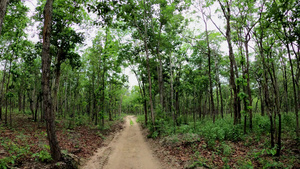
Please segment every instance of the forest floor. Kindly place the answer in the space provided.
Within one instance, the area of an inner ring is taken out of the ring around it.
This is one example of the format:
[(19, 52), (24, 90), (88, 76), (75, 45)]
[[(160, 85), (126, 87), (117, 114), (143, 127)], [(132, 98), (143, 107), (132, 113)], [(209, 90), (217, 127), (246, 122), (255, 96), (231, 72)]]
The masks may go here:
[[(48, 142), (46, 136), (45, 123), (35, 122), (27, 115), (19, 114), (14, 115), (12, 127), (5, 127), (4, 124), (0, 124), (0, 168), (4, 167), (6, 164), (10, 167), (23, 168), (51, 168), (49, 149)], [(84, 124), (68, 129), (69, 121), (67, 120), (61, 120), (57, 119), (56, 124), (57, 136), (61, 149), (64, 154), (72, 154), (80, 161), (91, 157), (97, 149), (103, 145), (105, 138), (115, 134), (122, 129), (123, 120), (119, 119), (112, 122), (107, 121), (105, 128), (101, 130), (91, 124)]]
[(168, 163), (161, 162), (153, 153), (148, 144), (144, 136), (143, 136), (141, 128), (139, 124), (137, 124), (135, 116), (125, 116), (125, 122), (123, 131), (122, 131), (111, 138), (106, 140), (106, 145), (98, 149), (94, 156), (81, 168), (86, 169), (96, 169), (100, 168), (109, 169), (115, 169), (119, 168), (126, 169), (149, 169), (172, 168), (176, 168)]
[[(299, 147), (300, 143), (294, 140), (288, 139), (283, 139), (284, 147), (282, 151), (282, 155), (279, 157), (272, 156), (273, 150), (267, 149), (269, 141), (266, 136), (257, 141), (252, 139), (253, 136), (249, 136), (245, 141), (226, 141), (220, 142), (216, 140), (213, 147), (210, 147), (205, 139), (198, 136), (198, 135), (190, 133), (185, 134), (181, 134), (170, 136), (158, 137), (154, 139), (152, 138), (147, 139), (147, 142), (150, 143), (151, 147), (160, 160), (172, 164), (178, 168), (194, 169), (205, 168), (294, 168), (300, 168), (300, 151)], [(148, 129), (144, 127), (143, 132), (145, 137), (150, 135)]]

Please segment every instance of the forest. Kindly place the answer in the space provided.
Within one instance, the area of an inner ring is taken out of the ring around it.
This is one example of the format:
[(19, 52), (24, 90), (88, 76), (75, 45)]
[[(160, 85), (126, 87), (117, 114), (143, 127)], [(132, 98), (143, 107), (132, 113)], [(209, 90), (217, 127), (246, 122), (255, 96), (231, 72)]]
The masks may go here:
[[(78, 159), (88, 159), (103, 143), (111, 135), (123, 130), (124, 118), (133, 115), (141, 126), (145, 139), (159, 147), (178, 163), (178, 168), (300, 168), (300, 160), (299, 112), (300, 104), (300, 1), (294, 0), (104, 0), (0, 0), (0, 168), (29, 167), (43, 168), (48, 165), (52, 167), (62, 160), (66, 163), (66, 167), (77, 168)], [(163, 152), (154, 151), (159, 156)], [(135, 124), (130, 119), (130, 125)]]

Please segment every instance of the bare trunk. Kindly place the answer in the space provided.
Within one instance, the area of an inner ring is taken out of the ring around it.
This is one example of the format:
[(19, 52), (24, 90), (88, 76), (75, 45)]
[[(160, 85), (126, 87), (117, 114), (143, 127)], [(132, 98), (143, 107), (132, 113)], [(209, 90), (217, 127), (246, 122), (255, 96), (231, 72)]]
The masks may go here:
[(235, 78), (235, 73), (238, 74), (234, 70), (236, 64), (235, 61), (235, 57), (233, 51), (231, 36), (231, 27), (230, 23), (231, 19), (231, 10), (230, 8), (231, 4), (228, 4), (232, 2), (230, 1), (231, 2), (226, 1), (226, 5), (222, 4), (220, 0), (218, 0), (218, 1), (220, 5), (224, 16), (226, 20), (226, 33), (225, 35), (227, 42), (229, 50), (230, 69), (230, 84), (233, 91), (233, 100), (234, 118), (234, 125), (238, 124), (240, 120), (240, 102), (238, 97), (238, 93), (239, 91), (237, 85), (236, 87)]
[[(8, 80), (7, 81), (5, 93), (8, 93), (9, 91), (10, 76), (11, 74), (11, 66), (12, 60), (10, 60), (9, 67)], [(8, 110), (7, 112), (8, 104), (8, 97), (5, 97), (5, 125), (7, 125), (7, 121), (8, 119), (7, 115), (9, 114), (7, 114)]]
[[(111, 106), (112, 102), (111, 104), (112, 96), (108, 97), (110, 98), (108, 107), (109, 111), (108, 109), (109, 115), (109, 121), (113, 121), (112, 116), (112, 110)], [(112, 90), (112, 86), (110, 83), (110, 94), (111, 92), (113, 89)]]
[(52, 20), (53, 0), (47, 0), (44, 10), (44, 19), (43, 38), (42, 59), (42, 78), (43, 100), (43, 105), (45, 116), (47, 132), (47, 137), (49, 142), (51, 154), (51, 156), (54, 161), (58, 161), (62, 159), (62, 156), (60, 148), (56, 137), (55, 128), (55, 115), (53, 114), (52, 107), (51, 97), (50, 78), (50, 66), (51, 62), (50, 51), (50, 39)]
[(144, 44), (146, 53), (147, 69), (148, 76), (149, 90), (149, 99), (151, 115), (152, 120), (152, 124), (155, 130), (155, 121), (153, 105), (152, 98), (152, 84), (151, 80), (150, 65), (149, 53), (148, 49), (147, 40), (148, 36), (147, 31), (148, 27), (147, 29), (146, 18), (146, 3), (144, 0), (144, 22), (145, 20), (144, 27), (144, 32), (145, 30), (144, 37)]
[(5, 81), (6, 71), (7, 61), (5, 61), (5, 64), (3, 73), (3, 77), (1, 86), (0, 101), (0, 122), (2, 119), (2, 109), (3, 103), (2, 100), (3, 102), (4, 92), (3, 94)]
[(211, 106), (210, 104), (211, 109), (210, 107), (210, 112), (213, 117), (213, 123), (215, 123), (215, 109), (213, 93), (213, 87), (211, 73), (212, 75), (211, 66), (211, 51), (210, 46), (209, 37), (208, 33), (206, 20), (203, 17), (203, 20), (205, 24), (206, 41), (207, 45), (207, 49), (208, 63), (209, 70), (208, 74), (209, 76), (210, 96), (210, 100)]
[[(296, 134), (298, 138), (299, 136), (299, 124), (298, 109), (298, 105), (299, 107), (298, 103), (296, 83), (294, 70), (293, 63), (291, 57), (291, 53), (290, 48), (288, 42), (286, 45), (288, 52), (288, 56), (291, 70), (293, 86), (294, 100), (294, 109), (296, 117)], [(286, 35), (286, 30), (284, 27), (284, 31)]]
[(244, 44), (245, 44), (246, 60), (247, 63), (246, 66), (245, 74), (247, 75), (247, 87), (248, 101), (249, 101), (248, 105), (250, 106), (249, 108), (247, 107), (248, 112), (249, 116), (249, 126), (252, 131), (253, 126), (252, 121), (252, 98), (251, 93), (250, 82), (249, 65), (249, 55), (248, 44), (248, 40), (246, 36), (246, 40)]
[(1, 37), (2, 26), (6, 12), (7, 5), (9, 1), (10, 0), (1, 0), (0, 3), (0, 35)]
[(13, 108), (12, 99), (10, 96), (9, 100), (10, 98), (10, 126), (12, 129), (12, 114)]
[(53, 94), (53, 111), (54, 115), (56, 113), (58, 109), (57, 107), (58, 103), (57, 94), (59, 90), (60, 77), (61, 73), (61, 60), (62, 54), (61, 50), (63, 49), (58, 49), (58, 52), (55, 65), (55, 78)]
[(148, 110), (147, 105), (146, 94), (144, 81), (142, 79), (142, 85), (143, 93), (144, 101), (143, 102), (144, 106), (145, 124), (147, 127), (148, 121)]
[(202, 93), (200, 93), (199, 102), (199, 119), (201, 119), (202, 111)]
[(220, 104), (221, 110), (220, 109), (221, 112), (221, 116), (223, 119), (224, 115), (224, 111), (223, 100), (222, 91), (222, 87), (220, 81), (218, 82), (219, 88), (220, 102), (221, 106)]
[(159, 55), (160, 40), (162, 25), (162, 23), (160, 23), (159, 35), (158, 39), (159, 37), (156, 50), (157, 55), (159, 59), (159, 78), (158, 76), (159, 83), (160, 99), (160, 104), (163, 111), (164, 109), (164, 88), (163, 79), (162, 68), (163, 70), (162, 63), (162, 59), (160, 53)]
[(176, 115), (174, 109), (174, 98), (173, 94), (174, 96), (173, 81), (173, 71), (172, 67), (173, 65), (171, 55), (170, 56), (170, 79), (171, 95), (171, 99), (170, 97), (171, 103), (171, 110), (170, 108), (171, 112), (172, 116), (173, 116), (174, 134), (176, 133)]

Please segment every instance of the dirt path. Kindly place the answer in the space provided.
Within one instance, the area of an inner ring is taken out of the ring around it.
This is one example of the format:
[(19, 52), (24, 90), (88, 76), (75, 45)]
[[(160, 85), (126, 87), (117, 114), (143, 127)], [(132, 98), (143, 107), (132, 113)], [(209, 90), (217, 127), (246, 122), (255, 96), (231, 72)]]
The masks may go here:
[(105, 146), (99, 149), (96, 153), (86, 164), (82, 169), (158, 169), (162, 168), (159, 160), (155, 157), (145, 141), (142, 134), (139, 126), (136, 122), (136, 118), (133, 116), (125, 116), (125, 126), (124, 130), (117, 134), (112, 140), (112, 141)]

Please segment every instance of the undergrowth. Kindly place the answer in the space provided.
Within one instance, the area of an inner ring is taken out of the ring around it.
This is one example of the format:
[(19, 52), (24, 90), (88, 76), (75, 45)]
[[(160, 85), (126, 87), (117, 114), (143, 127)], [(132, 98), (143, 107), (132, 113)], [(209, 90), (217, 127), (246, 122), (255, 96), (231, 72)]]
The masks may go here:
[[(155, 127), (148, 123), (148, 126), (150, 133), (147, 137), (155, 138), (160, 137), (162, 143), (178, 146), (184, 143), (186, 146), (189, 141), (192, 146), (194, 143), (199, 144), (203, 139), (205, 142), (201, 147), (221, 155), (224, 163), (223, 167), (230, 166), (226, 162), (235, 151), (233, 145), (229, 144), (230, 142), (237, 145), (234, 146), (241, 146), (256, 148), (253, 150), (249, 150), (249, 154), (246, 155), (248, 159), (239, 159), (236, 165), (241, 166), (239, 167), (253, 168), (254, 164), (251, 162), (256, 161), (262, 167), (286, 167), (292, 165), (293, 158), (288, 159), (288, 164), (283, 165), (283, 163), (279, 161), (273, 162), (273, 158), (265, 158), (268, 157), (273, 157), (276, 153), (276, 148), (270, 148), (270, 122), (268, 116), (262, 116), (259, 114), (254, 114), (253, 119), (253, 127), (252, 131), (247, 125), (247, 133), (244, 135), (243, 119), (240, 124), (233, 125), (233, 119), (228, 113), (223, 119), (219, 117), (214, 124), (210, 117), (204, 118), (206, 119), (193, 121), (193, 116), (184, 117), (180, 116), (175, 124), (172, 118), (156, 118)], [(296, 116), (292, 113), (287, 114), (283, 113), (282, 116), (282, 140), (294, 140), (296, 143), (298, 139), (295, 134), (296, 122)], [(137, 122), (144, 124), (144, 115), (139, 115)], [(196, 160), (194, 165), (203, 164), (203, 163)], [(282, 154), (281, 159), (284, 161), (286, 157)], [(278, 118), (276, 124), (276, 128), (278, 128)], [(283, 145), (282, 150), (286, 148), (283, 142)], [(197, 153), (196, 149), (193, 153)]]

